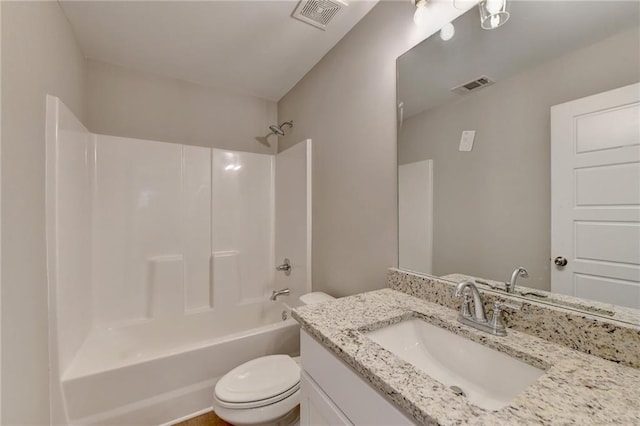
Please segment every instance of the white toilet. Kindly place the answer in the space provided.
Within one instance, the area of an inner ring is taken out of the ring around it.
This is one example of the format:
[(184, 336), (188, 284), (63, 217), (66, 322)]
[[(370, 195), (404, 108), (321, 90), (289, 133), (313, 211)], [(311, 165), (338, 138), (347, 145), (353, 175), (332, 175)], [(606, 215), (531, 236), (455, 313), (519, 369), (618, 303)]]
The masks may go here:
[[(218, 417), (236, 426), (253, 425), (273, 425), (284, 426), (292, 425), (299, 419), (300, 385), (300, 370), (298, 357), (294, 358), (287, 355), (270, 355), (249, 361), (235, 368), (223, 376), (217, 383), (215, 387), (213, 408)], [(299, 300), (304, 304), (311, 304), (335, 299), (323, 292), (313, 292), (301, 296)]]

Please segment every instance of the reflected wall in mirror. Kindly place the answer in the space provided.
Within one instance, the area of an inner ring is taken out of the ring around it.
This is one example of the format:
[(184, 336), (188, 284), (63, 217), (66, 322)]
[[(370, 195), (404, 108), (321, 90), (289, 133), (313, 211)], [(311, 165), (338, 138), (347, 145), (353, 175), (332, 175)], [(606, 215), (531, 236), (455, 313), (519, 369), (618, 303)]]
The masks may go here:
[[(528, 278), (518, 277), (518, 285), (633, 308), (640, 308), (640, 82), (640, 3), (625, 1), (511, 1), (509, 22), (490, 32), (480, 28), (477, 7), (455, 20), (456, 37), (446, 42), (435, 35), (401, 56), (397, 62), (398, 76), (399, 268), (441, 277), (459, 273), (495, 281), (498, 287), (509, 281), (515, 268), (526, 267)], [(479, 88), (469, 90), (460, 86), (479, 80)], [(539, 291), (539, 298), (552, 298)]]

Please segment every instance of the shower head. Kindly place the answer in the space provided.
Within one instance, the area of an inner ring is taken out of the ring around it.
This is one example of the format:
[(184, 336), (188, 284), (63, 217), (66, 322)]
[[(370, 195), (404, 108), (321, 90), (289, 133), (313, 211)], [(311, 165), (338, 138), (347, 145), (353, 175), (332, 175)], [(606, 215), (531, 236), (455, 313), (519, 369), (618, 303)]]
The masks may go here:
[(283, 130), (282, 131), (281, 126), (276, 125), (272, 125), (268, 127), (273, 133), (280, 136), (284, 136), (285, 134)]
[(288, 125), (291, 129), (293, 126), (293, 121), (287, 121), (278, 126), (279, 125), (273, 125), (269, 126), (269, 129), (275, 134), (280, 136), (284, 136), (285, 134), (284, 129), (283, 131), (283, 126)]

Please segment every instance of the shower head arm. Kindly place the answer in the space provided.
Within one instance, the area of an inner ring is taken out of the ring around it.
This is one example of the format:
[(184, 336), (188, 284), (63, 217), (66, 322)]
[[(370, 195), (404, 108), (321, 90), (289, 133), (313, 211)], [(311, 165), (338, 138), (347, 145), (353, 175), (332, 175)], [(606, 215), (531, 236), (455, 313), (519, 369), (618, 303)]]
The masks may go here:
[(284, 136), (285, 134), (283, 128), (286, 125), (293, 129), (293, 121), (287, 121), (285, 122), (284, 122), (278, 126), (277, 124), (269, 126), (269, 129), (275, 134), (280, 136)]

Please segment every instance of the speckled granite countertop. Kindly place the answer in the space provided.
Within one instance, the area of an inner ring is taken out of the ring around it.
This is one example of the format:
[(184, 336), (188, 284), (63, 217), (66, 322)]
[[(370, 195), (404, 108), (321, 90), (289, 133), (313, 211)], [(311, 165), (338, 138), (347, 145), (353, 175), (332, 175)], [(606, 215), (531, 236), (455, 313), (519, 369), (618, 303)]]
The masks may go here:
[[(623, 366), (589, 355), (513, 330), (505, 337), (492, 336), (456, 322), (456, 311), (389, 289), (384, 289), (318, 304), (296, 308), (292, 314), (306, 331), (354, 369), (366, 380), (420, 424), (522, 425), (527, 424), (595, 424), (640, 425), (640, 370)], [(545, 369), (546, 373), (508, 406), (498, 411), (489, 411), (471, 404), (464, 398), (373, 342), (362, 333), (380, 328), (413, 317), (419, 317), (428, 322), (510, 355), (539, 368)]]

